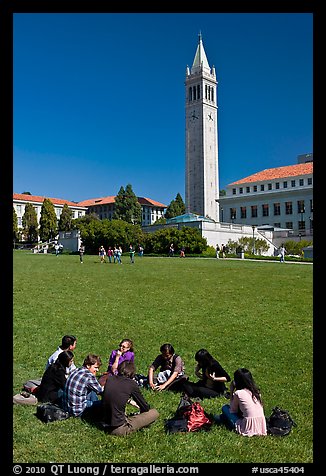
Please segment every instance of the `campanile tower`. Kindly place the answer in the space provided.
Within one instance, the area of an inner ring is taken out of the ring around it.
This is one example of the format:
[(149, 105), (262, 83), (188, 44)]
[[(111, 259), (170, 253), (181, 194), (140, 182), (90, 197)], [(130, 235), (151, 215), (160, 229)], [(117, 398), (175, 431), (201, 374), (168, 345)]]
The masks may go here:
[(218, 145), (217, 124), (218, 120), (217, 107), (217, 83), (214, 65), (210, 68), (203, 45), (201, 34), (199, 34), (198, 45), (191, 70), (187, 65), (185, 86), (186, 90), (186, 105), (185, 109), (186, 115), (186, 174), (185, 181), (186, 185), (185, 198), (186, 212), (199, 214), (219, 221), (218, 201), (219, 195), (218, 162)]

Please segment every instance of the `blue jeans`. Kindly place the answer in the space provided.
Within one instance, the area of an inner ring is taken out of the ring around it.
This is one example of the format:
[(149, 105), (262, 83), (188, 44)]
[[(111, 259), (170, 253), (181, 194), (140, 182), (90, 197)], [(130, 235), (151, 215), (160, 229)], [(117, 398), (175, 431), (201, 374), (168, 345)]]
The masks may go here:
[(231, 413), (230, 410), (230, 406), (229, 404), (225, 404), (224, 406), (223, 404), (222, 411), (223, 419), (228, 427), (233, 430), (235, 429), (235, 424), (239, 417), (237, 413)]
[(87, 395), (87, 404), (86, 408), (89, 408), (93, 406), (93, 405), (97, 405), (102, 403), (98, 398), (98, 397), (95, 391), (90, 391)]

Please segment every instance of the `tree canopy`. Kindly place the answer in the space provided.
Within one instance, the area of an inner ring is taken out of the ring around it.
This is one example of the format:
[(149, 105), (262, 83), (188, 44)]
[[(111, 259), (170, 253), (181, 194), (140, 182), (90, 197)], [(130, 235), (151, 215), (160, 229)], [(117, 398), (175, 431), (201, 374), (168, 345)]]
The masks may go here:
[(165, 215), (165, 218), (172, 218), (177, 216), (182, 215), (185, 213), (186, 208), (180, 193), (177, 193), (176, 198), (173, 200), (171, 202), (167, 208)]
[(65, 203), (62, 210), (59, 221), (58, 226), (58, 230), (61, 231), (70, 231), (72, 227), (72, 210), (68, 208), (70, 207)]
[(36, 211), (31, 203), (27, 203), (25, 207), (25, 211), (24, 214), (22, 218), (23, 232), (25, 236), (25, 237), (29, 243), (33, 243), (38, 241), (38, 223)]
[(141, 206), (138, 201), (138, 199), (132, 189), (132, 185), (128, 184), (125, 189), (122, 185), (115, 199), (115, 210), (113, 215), (113, 219), (118, 219), (134, 224), (141, 224)]
[(41, 209), (40, 226), (39, 234), (40, 234), (41, 241), (47, 241), (55, 238), (58, 231), (57, 218), (54, 207), (53, 203), (49, 199), (45, 198), (42, 205)]

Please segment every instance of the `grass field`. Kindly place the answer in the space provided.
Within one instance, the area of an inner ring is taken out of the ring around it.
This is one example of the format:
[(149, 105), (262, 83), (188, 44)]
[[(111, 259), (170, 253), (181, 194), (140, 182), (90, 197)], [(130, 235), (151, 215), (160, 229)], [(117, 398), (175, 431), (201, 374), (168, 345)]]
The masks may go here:
[[(158, 409), (161, 417), (152, 426), (123, 438), (109, 436), (90, 424), (74, 418), (45, 425), (35, 417), (35, 406), (13, 405), (13, 438), (14, 462), (99, 463), (220, 463), (236, 462), (277, 463), (308, 463), (313, 461), (312, 350), (312, 265), (240, 260), (193, 259), (136, 257), (134, 265), (129, 264), (129, 257), (123, 257), (123, 265), (99, 264), (99, 257), (84, 255), (84, 265), (79, 264), (79, 256), (63, 255), (37, 255), (23, 251), (15, 251), (13, 256), (14, 270), (14, 383), (13, 394), (19, 392), (24, 381), (42, 376), (47, 358), (59, 345), (64, 334), (76, 334), (78, 341), (75, 353), (75, 363), (80, 366), (88, 352), (99, 354), (104, 362), (101, 370), (105, 371), (109, 355), (122, 338), (131, 338), (135, 345), (135, 359), (138, 373), (145, 373), (164, 342), (171, 342), (185, 362), (188, 375), (194, 381), (195, 352), (202, 347), (207, 348), (231, 375), (240, 365), (249, 368), (261, 389), (266, 416), (276, 404), (288, 410), (298, 425), (288, 437), (242, 437), (221, 426), (214, 426), (209, 432), (165, 435), (164, 420), (172, 416), (178, 404), (180, 396), (171, 392), (156, 393), (143, 389), (144, 396), (150, 404)], [(208, 413), (219, 413), (226, 398), (203, 400), (203, 406)]]

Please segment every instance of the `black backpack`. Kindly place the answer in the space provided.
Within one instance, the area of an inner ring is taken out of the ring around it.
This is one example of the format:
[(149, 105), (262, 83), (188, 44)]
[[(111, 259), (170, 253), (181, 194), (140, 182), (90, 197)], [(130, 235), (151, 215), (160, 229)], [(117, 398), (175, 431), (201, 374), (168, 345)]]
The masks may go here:
[(49, 403), (44, 403), (46, 404), (39, 405), (37, 406), (36, 415), (42, 422), (47, 423), (51, 422), (56, 421), (64, 420), (70, 417), (70, 414), (62, 409), (58, 405)]
[(291, 432), (292, 428), (296, 426), (296, 423), (295, 423), (287, 410), (283, 410), (276, 406), (272, 409), (272, 413), (270, 417), (266, 419), (267, 428), (267, 432), (269, 435), (280, 436), (286, 436)]

